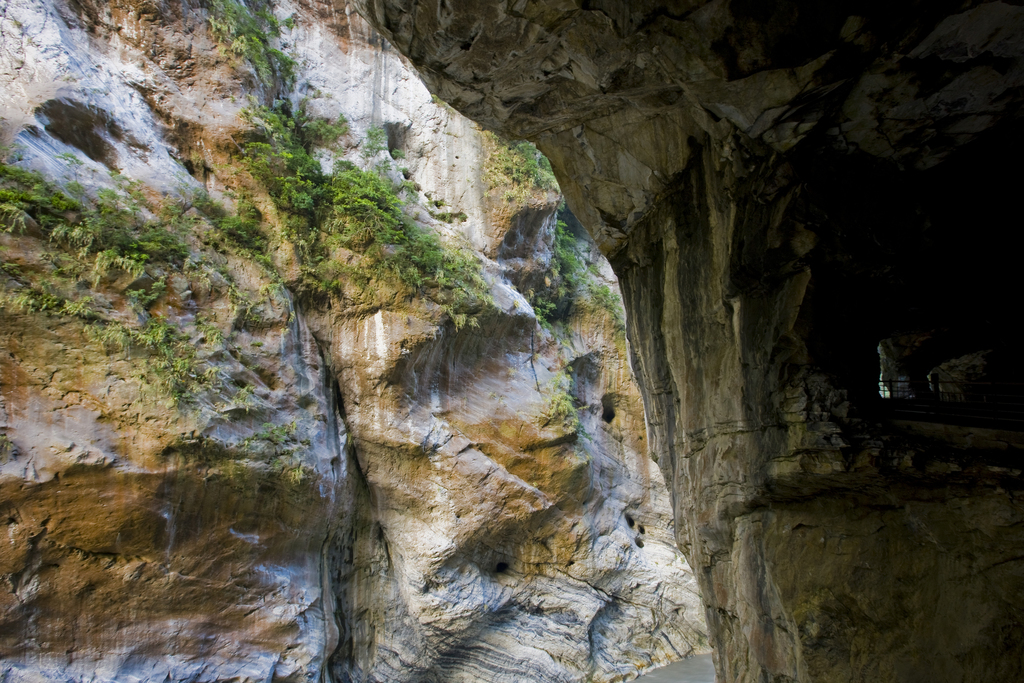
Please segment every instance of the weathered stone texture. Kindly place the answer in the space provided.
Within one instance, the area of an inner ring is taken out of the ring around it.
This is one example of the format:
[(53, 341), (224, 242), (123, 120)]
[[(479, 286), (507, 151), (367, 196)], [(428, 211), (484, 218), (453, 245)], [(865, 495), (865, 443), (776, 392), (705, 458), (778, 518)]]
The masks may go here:
[[(560, 339), (541, 328), (520, 288), (537, 287), (551, 261), (557, 194), (537, 191), (524, 205), (509, 205), (480, 178), (488, 143), (473, 123), (436, 101), (396, 52), (343, 3), (274, 3), (278, 17), (295, 16), (276, 44), (298, 59), (296, 93), (260, 81), (244, 61), (218, 49), (208, 33), (205, 3), (63, 2), (12, 0), (0, 14), (0, 81), (5, 143), (21, 144), (22, 163), (64, 182), (72, 171), (57, 156), (68, 151), (82, 158), (79, 176), (88, 191), (110, 186), (107, 170), (118, 169), (155, 198), (202, 186), (220, 199), (241, 182), (230, 164), (246, 131), (238, 115), (248, 98), (308, 97), (311, 116), (347, 116), (351, 130), (338, 154), (360, 161), (358, 143), (371, 125), (381, 125), (423, 192), (468, 216), (452, 226), (410, 207), (420, 222), (479, 253), (496, 307), (474, 328), (457, 329), (435, 301), (386, 291), (314, 297), (298, 294), (298, 251), (285, 239), (270, 240), (275, 273), (207, 238), (203, 221), (187, 240), (193, 265), (178, 272), (147, 270), (147, 283), (166, 274), (169, 292), (150, 309), (186, 332), (201, 364), (215, 373), (213, 386), (178, 407), (144, 379), (144, 349), (113, 354), (76, 318), (3, 306), (0, 317), (0, 520), (7, 532), (0, 553), (0, 678), (9, 681), (479, 681), (620, 681), (708, 646), (695, 578), (675, 545), (669, 496), (661, 472), (648, 455), (639, 390), (630, 371), (624, 335), (608, 311), (579, 307)], [(57, 248), (32, 224), (26, 232), (0, 233), (4, 293), (22, 286), (9, 272), (47, 278)], [(569, 372), (582, 423), (578, 431), (545, 417), (554, 377)], [(127, 298), (131, 277), (106, 278), (94, 292), (109, 320), (142, 320)], [(591, 260), (613, 286), (609, 265), (592, 246)], [(270, 223), (277, 218), (270, 200), (256, 196)]]
[[(1013, 176), (1000, 171), (1000, 159), (1017, 153), (1023, 40), (1020, 7), (1004, 3), (760, 3), (493, 2), (464, 7), (442, 2), (364, 1), (361, 10), (416, 65), (433, 91), (485, 126), (532, 138), (549, 155), (572, 208), (612, 260), (623, 286), (631, 347), (643, 391), (651, 444), (673, 488), (678, 540), (699, 575), (720, 674), (728, 681), (1018, 680), (1024, 666), (1024, 635), (1019, 626), (1024, 570), (1018, 551), (1022, 521), (1019, 436), (909, 430), (875, 412), (880, 342), (913, 331), (947, 335), (932, 365), (993, 348), (1013, 349), (1011, 326), (996, 299), (1021, 288), (1011, 275), (1020, 240), (999, 227), (1012, 217)], [(1003, 377), (1020, 377), (1016, 364)]]
[[(334, 604), (320, 579), (326, 540), (348, 524), (349, 492), (347, 436), (334, 399), (329, 370), (305, 325), (287, 322), (293, 306), (283, 296), (263, 307), (260, 329), (234, 331), (227, 292), (193, 283), (183, 301), (165, 304), (161, 312), (185, 324), (201, 309), (211, 324), (232, 336), (233, 348), (204, 348), (201, 355), (220, 376), (250, 382), (258, 388), (246, 406), (233, 400), (230, 381), (186, 411), (174, 409), (162, 389), (141, 380), (144, 352), (114, 354), (87, 333), (81, 320), (2, 311), (0, 387), (5, 402), (0, 427), (14, 449), (0, 460), (0, 509), (8, 537), (0, 554), (0, 569), (6, 589), (0, 595), (0, 646), (8, 680), (178, 680), (190, 677), (264, 679), (276, 672), (283, 679), (325, 666), (336, 644)], [(262, 427), (290, 425), (295, 440), (309, 444), (281, 462), (242, 442)], [(43, 265), (44, 242), (4, 234), (5, 260), (27, 270)], [(131, 277), (104, 287), (115, 314), (133, 315), (122, 294)], [(239, 287), (253, 295), (262, 283), (236, 272)]]

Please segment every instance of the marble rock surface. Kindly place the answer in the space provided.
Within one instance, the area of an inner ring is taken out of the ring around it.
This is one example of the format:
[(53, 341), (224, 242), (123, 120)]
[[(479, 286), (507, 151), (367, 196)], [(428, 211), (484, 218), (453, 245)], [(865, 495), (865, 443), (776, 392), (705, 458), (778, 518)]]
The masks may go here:
[[(0, 315), (0, 587), (0, 680), (9, 681), (622, 681), (656, 665), (709, 649), (696, 579), (675, 544), (670, 494), (649, 447), (643, 408), (623, 333), (612, 312), (580, 308), (557, 336), (539, 326), (530, 304), (513, 283), (550, 263), (559, 195), (539, 190), (520, 204), (509, 204), (482, 179), (490, 142), (478, 126), (433, 98), (406, 60), (342, 2), (276, 2), (268, 7), (284, 23), (274, 45), (297, 60), (294, 85), (262, 81), (249, 64), (219, 47), (209, 32), (210, 2), (9, 0), (0, 13), (0, 106), (4, 145), (15, 145), (16, 163), (65, 184), (75, 178), (89, 194), (113, 187), (110, 170), (136, 181), (152, 202), (172, 201), (201, 187), (229, 206), (238, 181), (231, 164), (247, 126), (238, 114), (252, 103), (305, 99), (312, 116), (348, 118), (349, 132), (333, 155), (360, 161), (360, 144), (371, 125), (383, 127), (421, 193), (415, 219), (477, 254), (496, 306), (476, 326), (457, 329), (436, 303), (420, 296), (368, 307), (356, 297), (308, 298), (297, 290), (298, 253), (286, 239), (271, 240), (270, 267), (208, 241), (203, 221), (186, 237), (189, 259), (181, 269), (148, 267), (143, 279), (166, 279), (168, 289), (146, 313), (127, 294), (140, 281), (117, 273), (91, 285), (104, 319), (136, 326), (157, 315), (184, 336), (211, 382), (190, 400), (178, 403), (148, 374), (145, 348), (111, 349), (83, 319), (4, 304)], [(5, 293), (13, 296), (26, 278), (58, 278), (59, 250), (37, 227), (0, 233)], [(571, 375), (578, 429), (545, 417), (559, 375)], [(429, 217), (426, 194), (466, 213), (466, 221), (448, 224)], [(605, 284), (616, 280), (593, 243), (587, 257)]]
[(651, 443), (672, 489), (678, 541), (699, 577), (720, 676), (725, 681), (1013, 681), (1022, 677), (1024, 634), (1019, 627), (1023, 587), (1020, 434), (966, 425), (915, 428), (887, 418), (876, 385), (887, 339), (944, 337), (945, 351), (932, 351), (923, 371), (992, 352), (1008, 358), (998, 382), (1021, 382), (1015, 315), (1007, 316), (1004, 301), (1019, 298), (1015, 196), (1020, 174), (1005, 165), (1019, 154), (1024, 12), (1005, 2), (854, 3), (703, 1), (658, 2), (522, 0), (463, 4), (432, 0), (359, 0), (360, 11), (416, 66), (433, 92), (484, 126), (533, 140), (550, 158), (570, 206), (610, 259), (624, 289), (630, 343), (644, 399)]

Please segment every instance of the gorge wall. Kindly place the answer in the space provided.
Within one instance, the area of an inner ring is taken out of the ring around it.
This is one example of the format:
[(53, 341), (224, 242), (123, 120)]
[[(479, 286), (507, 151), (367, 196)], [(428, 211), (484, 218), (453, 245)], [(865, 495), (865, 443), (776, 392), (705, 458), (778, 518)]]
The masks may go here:
[[(399, 55), (343, 3), (115, 2), (11, 0), (0, 13), (0, 103), (5, 161), (0, 179), (0, 521), (0, 681), (616, 681), (709, 647), (696, 580), (675, 545), (670, 496), (649, 451), (640, 394), (631, 372), (611, 267), (549, 188), (486, 171), (512, 149), (433, 98)], [(349, 233), (357, 215), (373, 216), (403, 233), (388, 243)], [(438, 256), (429, 269), (418, 265), (424, 253)]]
[(1004, 307), (1020, 290), (1014, 263), (1021, 247), (1013, 203), (1019, 174), (1004, 164), (1020, 150), (1019, 123), (1024, 45), (1024, 10), (1005, 2), (816, 3), (553, 1), (457, 3), (427, 0), (360, 0), (360, 11), (415, 65), (434, 94), (490, 129), (533, 140), (550, 159), (569, 205), (611, 260), (623, 286), (631, 348), (645, 401), (649, 439), (674, 493), (677, 538), (700, 580), (720, 677), (727, 681), (1016, 681), (1024, 663), (1020, 435), (995, 429), (917, 427), (889, 419), (878, 408), (879, 362), (903, 363), (903, 352), (923, 351), (887, 378), (995, 356), (987, 380), (1021, 382), (1013, 319)]

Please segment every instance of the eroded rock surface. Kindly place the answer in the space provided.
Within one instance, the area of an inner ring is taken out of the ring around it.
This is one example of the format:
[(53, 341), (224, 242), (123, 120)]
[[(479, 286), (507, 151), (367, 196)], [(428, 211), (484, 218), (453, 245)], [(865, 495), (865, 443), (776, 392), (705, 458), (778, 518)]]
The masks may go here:
[(991, 380), (1019, 383), (1021, 374), (1000, 293), (1021, 291), (1012, 274), (1020, 240), (1002, 228), (1011, 215), (1016, 172), (1007, 173), (999, 160), (1020, 150), (1021, 7), (1003, 2), (866, 5), (855, 3), (640, 2), (492, 2), (472, 4), (366, 0), (360, 10), (416, 65), (434, 92), (485, 126), (532, 139), (550, 157), (570, 206), (609, 256), (624, 288), (631, 346), (643, 390), (651, 444), (673, 488), (678, 539), (700, 578), (721, 677), (729, 681), (893, 680), (1012, 681), (1021, 677), (1024, 642), (1019, 626), (1024, 570), (1018, 551), (1022, 524), (1019, 435), (972, 430), (909, 429), (878, 412), (879, 343), (906, 335), (937, 336), (924, 369), (992, 350), (1011, 357)]
[[(237, 310), (228, 293), (256, 296), (265, 279), (241, 262), (220, 258), (221, 269), (176, 276), (177, 285), (152, 312), (183, 331), (220, 382), (187, 410), (179, 410), (147, 365), (144, 347), (114, 352), (80, 320), (37, 313), (19, 314), (7, 303), (3, 312), (0, 422), (8, 449), (0, 463), (0, 502), (7, 536), (1, 556), (5, 588), (0, 599), (4, 675), (11, 680), (158, 680), (293, 677), (324, 668), (338, 641), (331, 587), (323, 578), (329, 543), (349, 524), (354, 495), (346, 427), (340, 415), (333, 378), (318, 345), (286, 296), (277, 294), (258, 306), (256, 325), (235, 326)], [(47, 243), (31, 237), (3, 234), (4, 262), (22, 275), (53, 270)], [(129, 275), (103, 285), (111, 318), (136, 316), (124, 292), (134, 279)]]
[[(432, 97), (402, 59), (343, 3), (280, 3), (270, 7), (282, 24), (273, 44), (296, 59), (294, 83), (220, 46), (208, 30), (213, 5), (11, 1), (1, 15), (4, 144), (15, 143), (12, 159), (85, 196), (103, 190), (151, 217), (176, 205), (185, 254), (130, 273), (113, 264), (100, 273), (91, 256), (28, 215), (4, 209), (0, 248), (4, 296), (0, 319), (0, 517), (7, 533), (0, 549), (0, 677), (5, 680), (186, 681), (620, 681), (708, 646), (695, 579), (675, 546), (669, 494), (647, 447), (639, 389), (632, 378), (618, 309), (576, 306), (554, 333), (539, 326), (526, 294), (549, 278), (559, 195), (538, 190), (524, 201), (509, 203), (481, 177), (490, 142), (476, 126)], [(419, 222), (478, 253), (493, 304), (464, 327), (430, 297), (378, 284), (312, 295), (301, 279), (302, 258), (273, 204), (239, 171), (237, 157), (249, 129), (238, 113), (276, 95), (306, 102), (310, 116), (349, 118), (340, 147), (322, 154), (367, 163), (360, 150), (370, 126), (384, 127), (388, 149), (418, 186), (419, 204), (407, 209)], [(202, 188), (232, 208), (231, 190), (254, 193), (269, 241), (263, 254), (238, 248), (200, 207)], [(615, 285), (608, 266), (592, 243), (579, 247), (596, 283)], [(551, 414), (560, 393), (578, 415), (578, 425)], [(168, 343), (191, 364), (183, 372), (162, 364)], [(463, 215), (460, 221), (433, 219), (441, 205)], [(61, 218), (70, 228), (84, 224), (73, 208)]]

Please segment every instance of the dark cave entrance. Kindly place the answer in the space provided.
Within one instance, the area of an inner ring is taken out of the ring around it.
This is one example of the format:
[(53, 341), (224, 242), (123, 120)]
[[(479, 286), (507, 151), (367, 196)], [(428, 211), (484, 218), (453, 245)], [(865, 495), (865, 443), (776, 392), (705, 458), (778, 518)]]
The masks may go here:
[(1022, 173), (1007, 170), (1005, 161), (1024, 153), (1024, 131), (1009, 120), (928, 170), (903, 169), (890, 162), (833, 151), (825, 143), (806, 145), (794, 162), (808, 189), (794, 215), (817, 232), (820, 244), (808, 255), (812, 274), (807, 303), (813, 310), (814, 325), (807, 338), (813, 362), (839, 378), (855, 405), (868, 410), (887, 394), (941, 393), (938, 387), (976, 382), (1013, 386), (1024, 383), (1024, 365), (1018, 347), (1014, 304), (1021, 287), (1019, 261), (1024, 250), (1024, 231), (1015, 228), (1020, 222), (1016, 199)]

